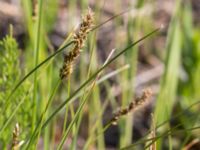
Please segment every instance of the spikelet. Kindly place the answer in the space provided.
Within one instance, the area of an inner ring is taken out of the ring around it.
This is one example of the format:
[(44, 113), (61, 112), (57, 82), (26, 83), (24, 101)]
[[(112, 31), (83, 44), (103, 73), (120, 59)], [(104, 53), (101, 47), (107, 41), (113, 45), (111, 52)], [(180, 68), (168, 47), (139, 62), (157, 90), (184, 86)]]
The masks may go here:
[(19, 140), (19, 136), (20, 132), (19, 129), (19, 125), (17, 122), (13, 131), (12, 147), (12, 150), (19, 150), (20, 148), (24, 143), (23, 139), (22, 141)]
[(116, 112), (111, 120), (111, 123), (114, 125), (116, 125), (118, 120), (119, 120), (120, 117), (126, 115), (130, 112), (135, 110), (140, 106), (142, 105), (151, 97), (152, 93), (150, 89), (145, 89), (143, 92), (142, 96), (137, 98), (132, 102), (131, 102), (127, 108), (120, 109), (118, 112)]
[(80, 29), (74, 34), (73, 38), (74, 44), (73, 48), (64, 58), (64, 62), (62, 68), (60, 70), (60, 78), (62, 79), (66, 78), (65, 79), (73, 72), (73, 64), (75, 60), (80, 54), (81, 50), (83, 47), (88, 34), (91, 30), (93, 26), (94, 21), (93, 14), (93, 13), (89, 7), (88, 12), (82, 19), (82, 23), (80, 25)]

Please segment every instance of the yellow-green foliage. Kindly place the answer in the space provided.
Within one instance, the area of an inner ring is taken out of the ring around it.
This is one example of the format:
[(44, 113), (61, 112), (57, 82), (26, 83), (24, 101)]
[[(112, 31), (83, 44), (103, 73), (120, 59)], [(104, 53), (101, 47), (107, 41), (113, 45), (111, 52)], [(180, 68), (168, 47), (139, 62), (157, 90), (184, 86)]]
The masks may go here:
[[(15, 39), (13, 37), (11, 32), (9, 36), (8, 34), (1, 42), (0, 40), (0, 65), (1, 69), (0, 74), (0, 113), (2, 114), (0, 117), (0, 130), (2, 134), (0, 134), (0, 149), (5, 148), (8, 143), (10, 144), (10, 140), (12, 136), (12, 131), (14, 127), (14, 125), (18, 122), (20, 126), (21, 129), (25, 131), (20, 135), (23, 139), (27, 131), (27, 128), (29, 124), (28, 120), (30, 119), (30, 102), (28, 102), (27, 91), (26, 87), (28, 83), (27, 82), (17, 90), (17, 91), (8, 104), (7, 105), (5, 101), (8, 96), (16, 83), (20, 78), (21, 76), (21, 72), (19, 60), (19, 51), (17, 43)], [(23, 104), (22, 102), (23, 108), (22, 106), (15, 115), (9, 122), (8, 120), (13, 112), (14, 108), (16, 108), (19, 103), (22, 99), (25, 99)], [(6, 127), (3, 125), (7, 124), (8, 122), (8, 126)], [(2, 132), (2, 130), (5, 127), (5, 128)]]

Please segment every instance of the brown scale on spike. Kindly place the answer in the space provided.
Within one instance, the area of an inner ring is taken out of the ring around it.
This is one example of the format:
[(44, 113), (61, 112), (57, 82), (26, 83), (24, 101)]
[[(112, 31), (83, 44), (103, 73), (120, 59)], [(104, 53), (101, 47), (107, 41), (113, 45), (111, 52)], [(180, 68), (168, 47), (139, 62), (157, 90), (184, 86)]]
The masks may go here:
[(133, 102), (131, 102), (127, 108), (122, 108), (117, 112), (116, 112), (111, 120), (111, 123), (114, 125), (116, 125), (118, 120), (119, 120), (120, 117), (126, 115), (130, 112), (135, 110), (140, 106), (144, 104), (151, 96), (152, 95), (152, 91), (150, 89), (146, 89), (146, 91), (145, 89), (141, 97), (136, 98)]
[(82, 18), (82, 23), (80, 24), (80, 28), (78, 32), (74, 34), (73, 39), (74, 43), (74, 47), (73, 48), (64, 58), (64, 62), (62, 68), (60, 70), (60, 78), (63, 79), (67, 79), (70, 74), (72, 74), (73, 70), (73, 64), (75, 60), (80, 54), (81, 50), (83, 47), (88, 34), (91, 30), (93, 26), (94, 22), (93, 13), (89, 7), (87, 15)]

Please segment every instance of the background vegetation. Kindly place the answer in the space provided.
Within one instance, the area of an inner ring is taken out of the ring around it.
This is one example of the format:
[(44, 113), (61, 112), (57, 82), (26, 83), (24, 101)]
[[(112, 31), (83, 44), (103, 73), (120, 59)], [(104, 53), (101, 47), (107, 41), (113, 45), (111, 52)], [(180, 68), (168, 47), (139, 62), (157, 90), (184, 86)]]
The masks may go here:
[[(163, 0), (143, 0), (117, 1), (61, 0), (57, 1), (51, 0), (1, 0), (0, 5), (0, 39), (0, 149), (73, 149), (97, 149), (101, 150), (108, 149), (145, 149), (156, 150), (170, 149), (179, 150), (200, 149), (200, 133), (199, 129), (200, 125), (199, 111), (200, 93), (199, 89), (200, 81), (200, 30), (199, 26), (200, 4), (199, 0)], [(94, 25), (88, 36), (80, 55), (73, 64), (73, 73), (66, 79), (61, 80), (59, 74), (63, 64), (64, 58), (73, 48), (73, 35), (78, 32), (81, 17), (87, 14), (89, 6), (94, 13)], [(112, 120), (120, 110), (125, 110), (138, 100), (146, 88), (151, 88), (152, 94), (147, 103), (142, 103), (140, 109), (134, 110), (119, 116), (114, 123)]]

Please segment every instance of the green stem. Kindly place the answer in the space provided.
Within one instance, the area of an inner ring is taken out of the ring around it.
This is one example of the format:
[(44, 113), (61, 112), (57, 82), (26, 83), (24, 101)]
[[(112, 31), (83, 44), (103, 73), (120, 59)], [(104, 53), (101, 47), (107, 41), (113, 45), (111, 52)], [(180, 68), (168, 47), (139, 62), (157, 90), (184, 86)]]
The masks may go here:
[[(36, 32), (34, 48), (34, 56), (35, 68), (38, 65), (39, 53), (40, 40), (41, 30), (41, 24), (42, 10), (43, 0), (38, 0), (39, 2), (39, 15), (36, 17), (38, 17), (36, 27)], [(33, 114), (32, 121), (32, 130), (33, 132), (34, 128), (37, 116), (37, 106), (36, 108), (37, 102), (37, 88), (38, 84), (37, 79), (37, 71), (35, 71), (34, 76), (34, 86), (33, 99), (33, 103), (32, 116)]]
[(46, 113), (52, 102), (54, 96), (60, 84), (60, 79), (59, 79), (56, 84), (56, 85), (51, 93), (50, 97), (49, 98), (46, 106), (45, 109), (42, 114), (35, 128), (34, 129), (34, 130), (30, 138), (30, 140), (29, 140), (27, 145), (26, 150), (29, 150), (29, 148), (31, 145), (31, 144), (36, 136), (37, 136), (37, 140), (38, 140), (41, 132), (43, 122), (45, 118), (46, 114)]
[[(64, 106), (66, 107), (64, 120), (63, 127), (62, 135), (63, 135), (66, 129), (67, 120), (68, 114), (68, 107), (69, 109), (68, 105)], [(72, 76), (69, 76), (68, 79), (68, 85), (67, 92), (67, 96), (70, 97), (70, 77)]]

